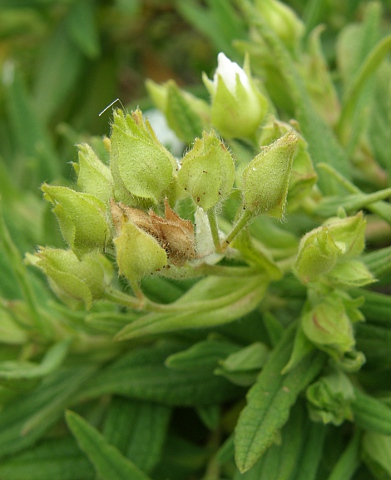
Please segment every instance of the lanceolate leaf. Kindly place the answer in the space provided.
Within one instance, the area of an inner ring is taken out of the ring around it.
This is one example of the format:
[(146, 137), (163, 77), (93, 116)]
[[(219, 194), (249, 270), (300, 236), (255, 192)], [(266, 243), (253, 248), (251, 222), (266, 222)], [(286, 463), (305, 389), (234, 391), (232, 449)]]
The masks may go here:
[(293, 324), (286, 332), (272, 353), (264, 368), (260, 374), (256, 383), (250, 390), (247, 396), (247, 405), (240, 415), (235, 432), (235, 446), (236, 462), (240, 471), (244, 472), (250, 469), (258, 459), (272, 444), (275, 440), (279, 430), (287, 421), (290, 409), (295, 402), (299, 394), (313, 379), (320, 371), (325, 361), (324, 355), (317, 351), (309, 354), (293, 369), (287, 375), (282, 375), (281, 371), (288, 360), (293, 343), (294, 329)]
[(121, 358), (104, 369), (89, 382), (82, 394), (82, 398), (93, 398), (106, 394), (116, 394), (146, 401), (160, 402), (166, 405), (189, 406), (210, 404), (236, 398), (243, 390), (233, 385), (225, 379), (215, 376), (210, 367), (188, 370), (174, 370), (165, 366), (164, 362), (171, 355), (185, 349), (188, 345), (167, 342), (137, 349)]
[(254, 309), (263, 298), (269, 281), (266, 276), (259, 275), (247, 278), (225, 278), (207, 277), (199, 282), (176, 302), (172, 306), (172, 311), (168, 313), (151, 313), (134, 321), (121, 330), (116, 336), (116, 340), (124, 340), (153, 334), (170, 332), (190, 328), (207, 328), (228, 323), (245, 315)]
[(104, 427), (103, 433), (107, 441), (115, 447), (141, 469), (146, 472), (150, 472), (159, 460), (161, 455), (169, 422), (171, 411), (169, 407), (155, 403), (132, 400), (127, 398), (115, 397), (111, 403)]
[(15, 456), (2, 461), (0, 465), (0, 480), (52, 480), (56, 479), (67, 480), (93, 480), (95, 477), (94, 469), (88, 460), (78, 447), (74, 439), (70, 437), (64, 437), (66, 438), (45, 440), (35, 447), (19, 454)]
[(145, 474), (129, 460), (122, 455), (117, 448), (109, 444), (105, 439), (102, 434), (81, 417), (74, 412), (68, 411), (66, 414), (67, 423), (78, 443), (80, 447), (90, 459), (102, 480), (148, 480), (149, 477)]
[(96, 371), (93, 366), (83, 367), (65, 368), (53, 374), (48, 378), (31, 394), (19, 398), (11, 404), (4, 407), (0, 413), (0, 456), (5, 456), (19, 451), (31, 445), (41, 437), (61, 416), (64, 409), (71, 403), (82, 384)]

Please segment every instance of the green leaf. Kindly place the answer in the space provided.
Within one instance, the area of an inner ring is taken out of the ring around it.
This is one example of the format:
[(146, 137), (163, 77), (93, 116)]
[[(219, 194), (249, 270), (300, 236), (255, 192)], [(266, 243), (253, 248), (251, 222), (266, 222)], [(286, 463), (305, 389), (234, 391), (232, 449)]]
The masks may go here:
[(87, 458), (80, 451), (74, 439), (70, 437), (66, 437), (61, 439), (53, 439), (45, 440), (34, 447), (24, 452), (2, 461), (0, 465), (0, 479), (15, 480), (94, 480), (95, 476), (94, 470)]
[(208, 277), (201, 280), (176, 302), (167, 306), (170, 313), (154, 313), (148, 314), (136, 320), (128, 325), (115, 336), (116, 340), (124, 340), (153, 334), (177, 331), (186, 328), (206, 328), (231, 322), (252, 311), (262, 299), (266, 291), (268, 280), (265, 276), (260, 275), (247, 278), (223, 277)]
[(182, 350), (186, 347), (182, 344), (164, 342), (156, 345), (136, 349), (105, 368), (88, 383), (82, 394), (82, 398), (93, 398), (108, 394), (116, 394), (140, 400), (158, 402), (168, 405), (189, 406), (215, 403), (235, 398), (243, 391), (234, 386), (224, 379), (217, 377), (208, 369), (195, 369), (184, 371), (170, 369), (164, 364), (167, 357)]
[(103, 429), (103, 433), (107, 441), (115, 447), (138, 467), (147, 473), (151, 471), (159, 460), (162, 452), (169, 420), (170, 419), (171, 409), (166, 406), (143, 401), (139, 401), (117, 397), (114, 397), (110, 405)]
[(256, 480), (260, 479), (275, 480), (315, 480), (317, 471), (322, 453), (326, 429), (323, 425), (311, 423), (307, 418), (305, 409), (299, 402), (292, 410), (289, 420), (283, 428), (281, 434), (281, 438), (278, 443), (271, 446), (252, 468), (243, 474), (237, 474), (233, 480)]
[(292, 325), (286, 332), (277, 346), (273, 351), (268, 361), (260, 374), (256, 383), (249, 391), (247, 397), (247, 405), (242, 412), (239, 418), (235, 433), (236, 462), (240, 471), (244, 472), (250, 469), (275, 440), (279, 429), (285, 424), (288, 418), (290, 409), (300, 393), (314, 378), (320, 371), (323, 366), (325, 359), (324, 355), (317, 351), (311, 353), (304, 357), (297, 366), (284, 375), (280, 373), (289, 358), (294, 336), (294, 326)]
[(185, 371), (195, 369), (212, 369), (218, 364), (219, 360), (223, 360), (233, 352), (236, 352), (240, 347), (232, 343), (215, 340), (207, 340), (196, 343), (188, 349), (171, 355), (167, 358), (165, 363), (167, 367), (176, 370)]
[(362, 456), (365, 463), (377, 479), (382, 480), (391, 480), (391, 436), (383, 435), (371, 432), (366, 432), (363, 437), (362, 444)]
[(88, 457), (102, 480), (148, 480), (149, 477), (142, 472), (138, 467), (129, 460), (124, 457), (117, 448), (112, 446), (105, 440), (104, 436), (80, 416), (73, 412), (67, 410), (66, 415), (66, 420), (69, 427), (76, 439), (81, 449)]
[[(18, 71), (14, 72), (13, 70), (5, 76), (5, 97), (8, 116), (8, 124), (10, 128), (10, 132), (23, 156), (19, 157), (24, 164), (19, 167), (26, 169), (25, 158), (34, 159), (32, 165), (28, 171), (26, 186), (30, 189), (36, 188), (42, 181), (42, 179), (52, 179), (59, 176), (61, 171), (59, 162), (50, 137), (39, 117), (42, 107), (41, 103), (39, 103), (39, 108), (34, 108), (31, 99), (28, 94), (24, 83)], [(17, 161), (13, 163), (13, 167), (19, 166)], [(14, 160), (19, 158), (15, 155)], [(56, 82), (54, 87), (58, 88)], [(44, 92), (48, 95), (48, 90)]]
[(99, 40), (97, 26), (95, 20), (95, 2), (92, 0), (83, 0), (85, 1), (73, 3), (67, 17), (66, 21), (69, 34), (72, 39), (86, 56), (90, 58), (96, 58), (100, 52)]
[(197, 113), (191, 108), (191, 104), (187, 101), (178, 87), (174, 82), (167, 82), (167, 105), (165, 113), (168, 124), (181, 140), (189, 144), (193, 142), (196, 137), (200, 137), (202, 135), (203, 125), (201, 119)]
[(63, 411), (74, 399), (76, 393), (86, 381), (97, 369), (89, 367), (65, 368), (52, 374), (45, 379), (40, 386), (31, 393), (20, 397), (4, 407), (0, 413), (0, 457), (15, 453), (29, 446), (42, 437), (44, 433), (58, 421)]
[(331, 471), (330, 475), (327, 480), (350, 480), (353, 476), (355, 472), (360, 464), (360, 447), (361, 433), (358, 431), (356, 431), (353, 437), (348, 445), (341, 455)]
[(15, 361), (15, 362), (10, 361), (0, 362), (0, 384), (13, 388), (23, 388), (25, 383), (37, 380), (47, 375), (57, 369), (61, 364), (67, 355), (70, 343), (70, 340), (63, 340), (49, 349), (46, 353), (40, 364), (24, 363)]
[[(77, 83), (83, 68), (83, 55), (81, 51), (76, 48), (68, 33), (66, 23), (62, 22), (58, 26), (54, 31), (52, 37), (45, 44), (42, 57), (38, 65), (35, 81), (34, 90), (34, 99), (41, 119), (46, 123), (50, 118), (65, 101), (69, 99), (69, 95), (73, 89), (77, 88)], [(47, 179), (43, 175), (40, 179)]]
[(391, 435), (391, 409), (382, 402), (371, 396), (362, 392), (355, 388), (355, 398), (352, 402), (352, 407), (355, 423), (366, 430), (385, 435)]

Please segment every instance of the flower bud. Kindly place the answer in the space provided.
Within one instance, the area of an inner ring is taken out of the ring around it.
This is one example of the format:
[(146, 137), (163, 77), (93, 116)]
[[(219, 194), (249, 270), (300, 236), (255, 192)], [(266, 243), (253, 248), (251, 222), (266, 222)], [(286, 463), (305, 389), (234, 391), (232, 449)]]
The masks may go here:
[(58, 297), (63, 301), (72, 306), (74, 306), (83, 301), (87, 308), (91, 307), (93, 300), (100, 299), (103, 295), (105, 290), (110, 284), (113, 274), (113, 269), (111, 263), (102, 254), (96, 253), (89, 253), (83, 256), (81, 260), (70, 250), (66, 250), (46, 248), (42, 248), (34, 255), (28, 255), (27, 258), (30, 263), (38, 267), (47, 275), (51, 287)]
[(344, 353), (352, 350), (355, 344), (352, 324), (345, 308), (344, 302), (338, 295), (330, 294), (307, 313), (303, 315), (301, 324), (304, 333), (309, 340), (321, 349), (338, 358), (342, 357)]
[(353, 286), (364, 285), (373, 281), (373, 277), (365, 266), (360, 262), (348, 260), (359, 255), (364, 247), (364, 239), (366, 223), (360, 211), (357, 215), (341, 219), (331, 219), (323, 226), (317, 228), (306, 234), (301, 240), (298, 255), (293, 270), (303, 283), (313, 282), (325, 276), (339, 285), (343, 284)]
[(277, 0), (256, 0), (255, 5), (259, 12), (271, 29), (273, 29), (279, 37), (290, 50), (294, 49), (303, 35), (305, 30), (304, 24), (290, 7)]
[(334, 370), (329, 374), (320, 378), (318, 381), (308, 387), (306, 391), (306, 396), (309, 402), (309, 410), (310, 416), (313, 421), (319, 421), (325, 424), (331, 423), (337, 426), (344, 422), (344, 420), (352, 420), (353, 416), (351, 408), (351, 403), (355, 396), (353, 386), (345, 374), (339, 370)]
[(53, 211), (58, 219), (63, 238), (77, 255), (81, 255), (91, 250), (102, 249), (108, 241), (110, 236), (109, 229), (106, 219), (106, 207), (104, 203), (94, 196), (86, 193), (77, 192), (69, 188), (60, 186), (52, 186), (45, 184), (41, 187), (44, 193), (44, 198), (49, 201), (54, 205)]
[(308, 151), (308, 144), (301, 135), (297, 131), (298, 125), (282, 122), (271, 117), (269, 122), (263, 126), (259, 139), (259, 143), (262, 147), (268, 145), (287, 133), (293, 130), (298, 139), (294, 155), (293, 160), (289, 183), (288, 196), (288, 207), (290, 211), (300, 205), (300, 200), (307, 196), (318, 178)]
[(166, 198), (165, 203), (165, 218), (158, 216), (151, 209), (148, 214), (139, 209), (133, 208), (120, 203), (116, 204), (112, 200), (111, 207), (113, 222), (117, 233), (121, 234), (124, 223), (128, 221), (138, 228), (154, 238), (165, 251), (171, 263), (175, 265), (183, 265), (186, 261), (195, 258), (195, 247), (194, 228), (192, 223), (179, 217), (170, 207)]
[(243, 183), (242, 187), (245, 209), (254, 214), (264, 213), (273, 217), (282, 218), (284, 213), (289, 183), (290, 174), (294, 153), (298, 138), (293, 132), (289, 132), (270, 145), (262, 149), (261, 153), (256, 156), (249, 164), (243, 172)]
[(175, 82), (171, 80), (162, 85), (157, 84), (151, 80), (146, 81), (147, 90), (153, 101), (159, 110), (164, 113), (169, 127), (175, 132), (179, 139), (189, 144), (193, 142), (194, 138), (201, 135), (203, 128), (209, 126), (210, 122), (210, 107), (206, 102), (180, 89)]
[(125, 116), (123, 112), (118, 110), (114, 114), (114, 122), (112, 126), (110, 164), (115, 186), (116, 198), (129, 204), (136, 199), (147, 199), (156, 204), (163, 199), (174, 179), (174, 174), (176, 167), (176, 161), (170, 153), (157, 139), (148, 121), (144, 121), (140, 110), (136, 110), (130, 115)]
[[(135, 213), (132, 221), (130, 210), (138, 210), (119, 204), (112, 203), (111, 208), (113, 220), (118, 236), (114, 238), (114, 242), (116, 249), (116, 259), (120, 275), (124, 275), (130, 282), (138, 281), (142, 278), (163, 268), (167, 265), (167, 256), (165, 251), (154, 237), (155, 230), (153, 228), (152, 221), (148, 221), (148, 215), (142, 212), (136, 217)], [(142, 222), (141, 228), (135, 224)]]
[(180, 184), (191, 196), (196, 204), (204, 210), (208, 210), (227, 198), (232, 190), (235, 174), (235, 167), (233, 159), (230, 153), (223, 143), (214, 135), (204, 131), (202, 139), (196, 139), (194, 143), (194, 147), (183, 157), (178, 175), (178, 180)]
[(107, 205), (109, 201), (113, 196), (113, 179), (109, 167), (104, 164), (101, 161), (90, 146), (86, 144), (79, 146), (79, 163), (73, 165), (78, 176), (77, 185), (81, 191), (93, 195)]
[(262, 121), (266, 113), (268, 107), (266, 98), (260, 92), (256, 87), (250, 73), (247, 58), (245, 62), (244, 70), (238, 66), (235, 62), (231, 62), (223, 53), (219, 53), (218, 58), (218, 65), (212, 81), (204, 73), (203, 80), (205, 85), (212, 97), (212, 125), (217, 128), (222, 135), (229, 138), (252, 138)]

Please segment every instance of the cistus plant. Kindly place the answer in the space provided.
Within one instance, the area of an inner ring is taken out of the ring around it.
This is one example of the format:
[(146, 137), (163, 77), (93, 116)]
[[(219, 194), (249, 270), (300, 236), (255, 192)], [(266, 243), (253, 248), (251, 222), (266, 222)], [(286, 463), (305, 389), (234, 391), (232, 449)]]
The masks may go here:
[(337, 38), (335, 70), (328, 66), (320, 38), (321, 27), (314, 27), (316, 1), (301, 20), (291, 7), (278, 0), (225, 2), (207, 1), (209, 10), (193, 2), (178, 7), (199, 26), (207, 19), (216, 26), (214, 41), (225, 39), (224, 21), (240, 36), (230, 45), (243, 55), (243, 67), (220, 51), (215, 72), (201, 76), (210, 97), (199, 98), (170, 81), (161, 85), (148, 80), (147, 91), (184, 147), (180, 158), (176, 158), (140, 109), (113, 109), (109, 136), (79, 144), (74, 185), (49, 182), (42, 184), (43, 196), (57, 220), (64, 244), (41, 246), (22, 258), (2, 220), (1, 240), (23, 294), (23, 301), (2, 301), (0, 381), (0, 480), (86, 480), (98, 477), (107, 480), (240, 480), (354, 480), (391, 478), (391, 301), (389, 295), (391, 264), (390, 110), (389, 93), (391, 36), (384, 35), (380, 4), (365, 5), (360, 23), (346, 24)]

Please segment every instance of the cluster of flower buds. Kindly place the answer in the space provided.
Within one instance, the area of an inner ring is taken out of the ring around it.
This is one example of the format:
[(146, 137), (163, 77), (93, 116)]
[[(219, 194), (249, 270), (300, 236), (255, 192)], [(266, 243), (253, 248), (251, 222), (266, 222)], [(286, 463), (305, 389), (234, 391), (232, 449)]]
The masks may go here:
[[(362, 304), (360, 299), (352, 299), (345, 290), (354, 287), (364, 286), (374, 281), (373, 276), (362, 261), (358, 258), (364, 248), (364, 239), (366, 223), (361, 212), (354, 216), (342, 218), (332, 218), (322, 226), (311, 231), (302, 238), (294, 268), (294, 272), (301, 281), (308, 286), (309, 296), (309, 304), (307, 310), (303, 315), (301, 325), (303, 332), (311, 342), (327, 352), (343, 365), (345, 355), (357, 358), (356, 367), (361, 366), (363, 359), (354, 351), (355, 343), (353, 328), (353, 323), (364, 319), (358, 307)], [(351, 364), (347, 369), (352, 368)]]
[[(43, 185), (44, 198), (52, 204), (64, 239), (69, 246), (69, 250), (43, 248), (29, 259), (47, 275), (56, 294), (69, 303), (82, 301), (89, 308), (93, 300), (101, 298), (111, 281), (114, 263), (123, 277), (134, 287), (143, 277), (202, 262), (203, 257), (213, 255), (216, 262), (236, 235), (254, 215), (264, 214), (280, 218), (284, 213), (293, 161), (299, 137), (292, 127), (275, 129), (262, 144), (260, 153), (238, 174), (233, 155), (220, 137), (246, 139), (255, 143), (268, 109), (268, 102), (253, 80), (247, 58), (243, 69), (221, 53), (218, 57), (218, 66), (212, 81), (204, 76), (204, 81), (211, 95), (211, 105), (182, 91), (172, 81), (162, 86), (149, 82), (148, 88), (157, 105), (164, 111), (169, 124), (181, 139), (193, 144), (179, 163), (158, 139), (148, 121), (138, 109), (127, 115), (120, 110), (115, 111), (110, 140), (106, 139), (104, 143), (109, 153), (109, 165), (102, 161), (89, 145), (79, 146), (79, 162), (73, 165), (77, 175), (77, 190), (61, 186)], [(239, 186), (242, 192), (242, 216), (226, 239), (222, 238), (215, 213)], [(174, 209), (190, 199), (193, 206), (184, 219)]]

